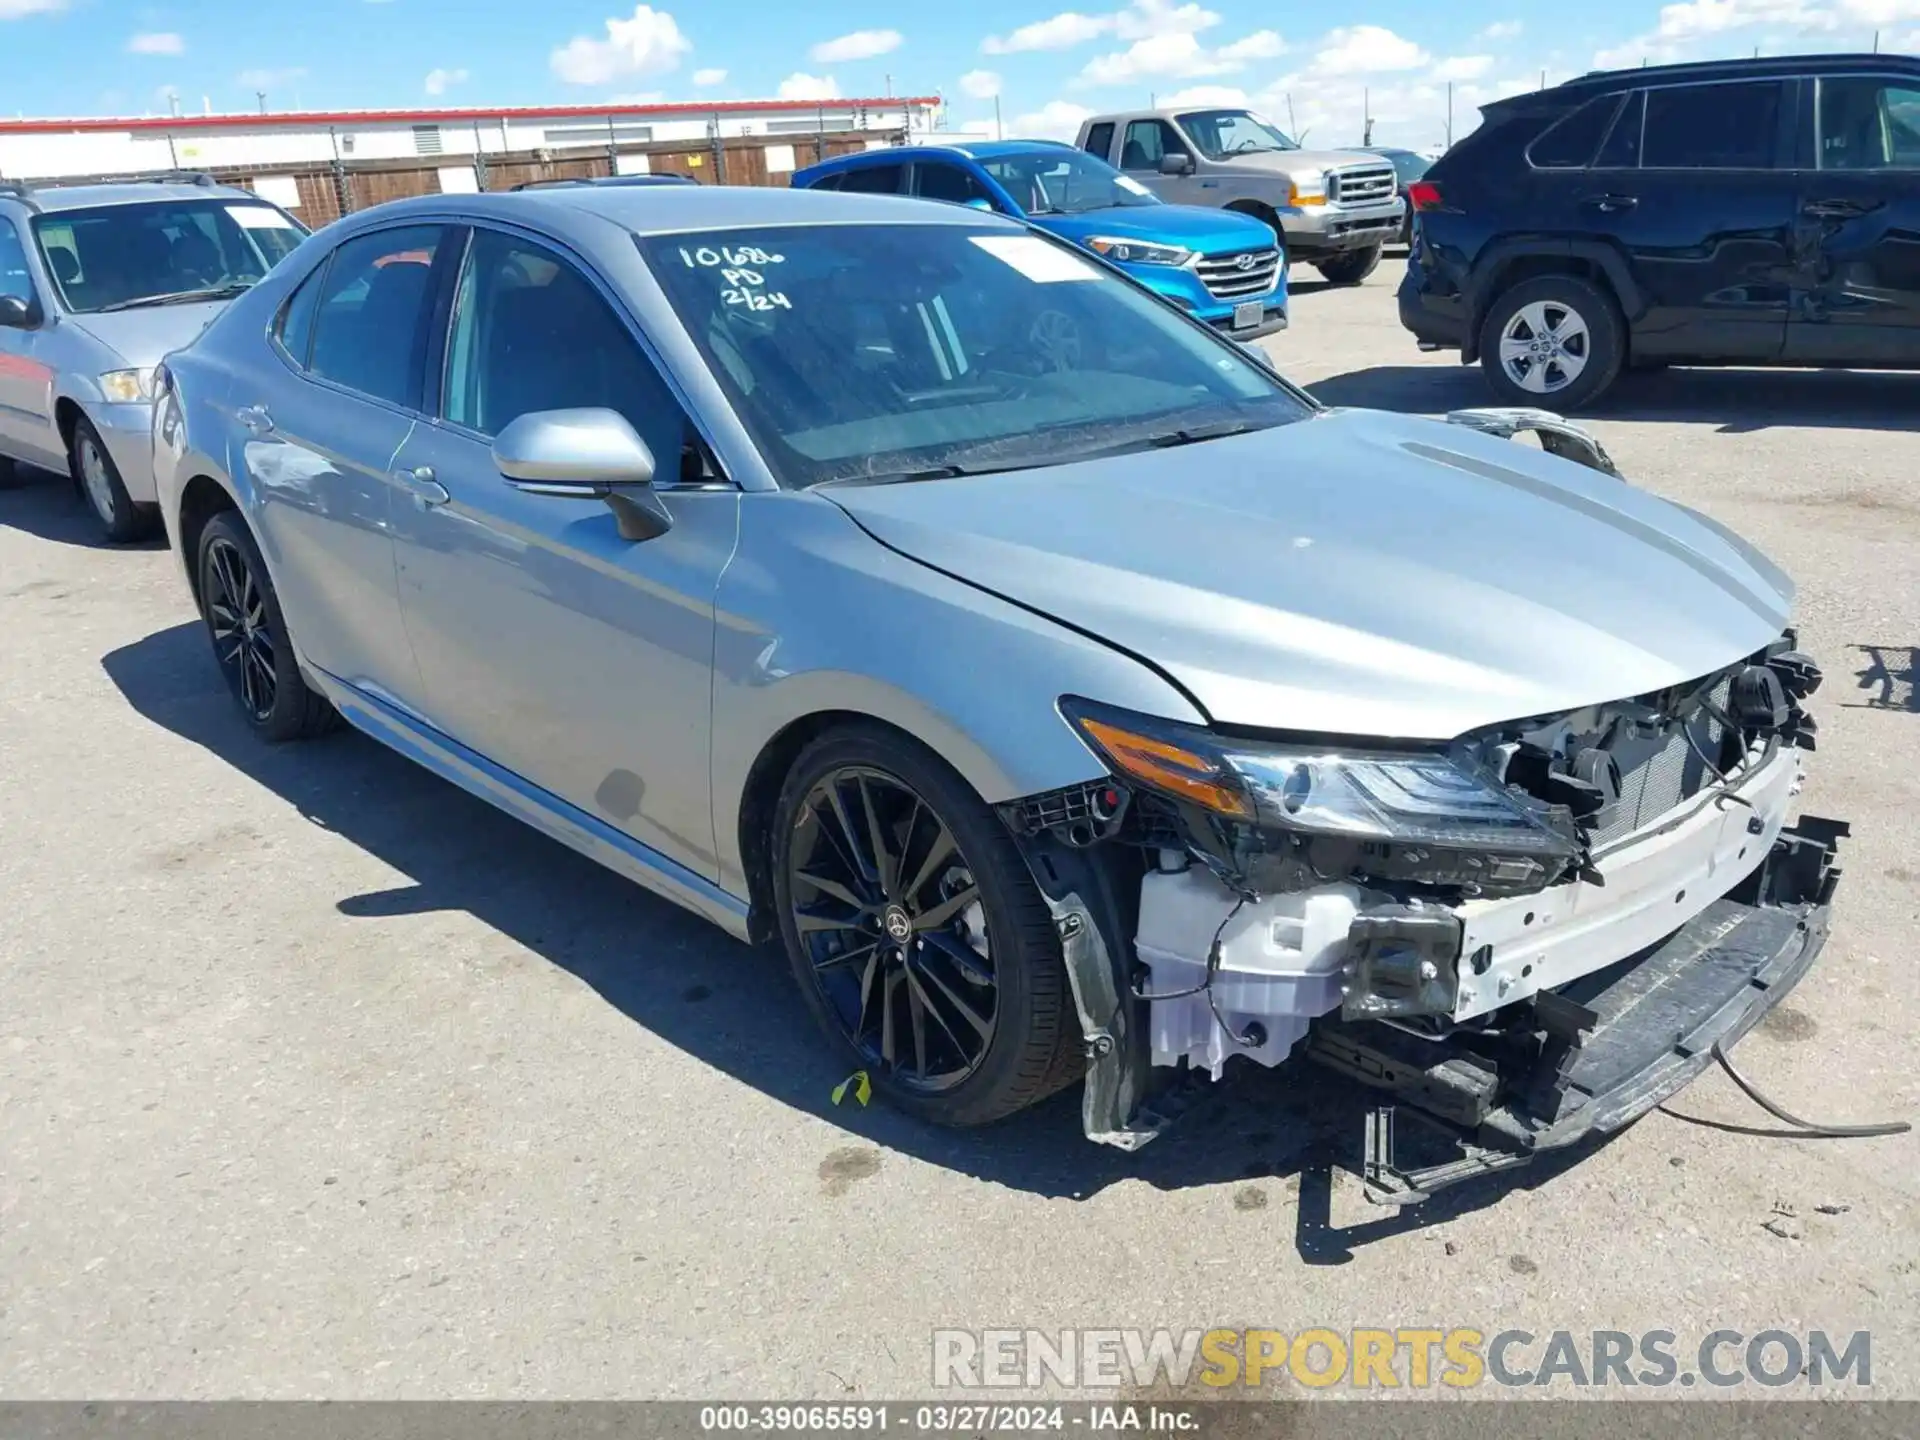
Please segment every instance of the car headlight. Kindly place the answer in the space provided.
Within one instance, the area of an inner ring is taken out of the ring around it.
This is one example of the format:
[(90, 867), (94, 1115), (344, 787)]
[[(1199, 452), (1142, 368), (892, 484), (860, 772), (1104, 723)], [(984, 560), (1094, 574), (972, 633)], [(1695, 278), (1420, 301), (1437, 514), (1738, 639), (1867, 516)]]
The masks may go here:
[(125, 369), (105, 373), (99, 376), (99, 382), (103, 395), (109, 402), (128, 403), (152, 399), (150, 372), (145, 370)]
[(1097, 236), (1088, 238), (1085, 243), (1093, 251), (1118, 263), (1178, 266), (1186, 264), (1195, 253), (1185, 248), (1116, 237)]
[(1295, 208), (1321, 206), (1327, 204), (1326, 178), (1323, 172), (1314, 172), (1294, 177), (1290, 182), (1289, 205)]
[(1117, 773), (1147, 788), (1231, 820), (1315, 836), (1542, 858), (1567, 858), (1576, 852), (1575, 842), (1550, 823), (1545, 805), (1510, 791), (1465, 760), (1443, 752), (1244, 740), (1197, 727), (1121, 711), (1070, 698), (1061, 701), (1062, 712)]

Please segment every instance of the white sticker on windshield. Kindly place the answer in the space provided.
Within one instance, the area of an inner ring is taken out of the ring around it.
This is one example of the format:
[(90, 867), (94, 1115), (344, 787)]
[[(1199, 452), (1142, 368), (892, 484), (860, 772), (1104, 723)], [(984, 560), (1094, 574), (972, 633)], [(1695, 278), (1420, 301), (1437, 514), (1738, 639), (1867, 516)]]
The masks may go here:
[(1149, 188), (1128, 176), (1122, 175), (1115, 177), (1115, 182), (1120, 188), (1137, 195), (1145, 196), (1153, 193)]
[(1036, 284), (1098, 279), (1100, 274), (1094, 267), (1063, 248), (1031, 236), (974, 235), (969, 237), (973, 244), (1002, 261)]
[(289, 228), (287, 220), (278, 211), (262, 206), (230, 205), (225, 208), (229, 216), (243, 229), (279, 230)]

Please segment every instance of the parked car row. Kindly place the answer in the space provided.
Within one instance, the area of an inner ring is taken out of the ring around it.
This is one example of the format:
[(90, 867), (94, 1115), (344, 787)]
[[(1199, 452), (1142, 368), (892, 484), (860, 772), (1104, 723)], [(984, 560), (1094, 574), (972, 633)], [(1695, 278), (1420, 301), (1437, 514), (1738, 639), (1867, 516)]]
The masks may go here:
[(1876, 54), (1749, 60), (1600, 73), (1487, 106), (1483, 124), (1408, 188), (1417, 215), (1416, 242), (1399, 294), (1400, 318), (1425, 349), (1457, 349), (1468, 364), (1478, 360), (1501, 402), (1578, 409), (1600, 398), (1624, 370), (1684, 365), (1920, 367), (1920, 59)]
[[(776, 941), (837, 1057), (901, 1109), (941, 1124), (984, 1124), (1081, 1080), (1086, 1135), (1131, 1149), (1159, 1133), (1165, 1091), (1300, 1053), (1421, 1113), (1470, 1149), (1444, 1170), (1404, 1172), (1376, 1136), (1367, 1175), (1393, 1201), (1621, 1127), (1675, 1090), (1786, 994), (1824, 942), (1842, 824), (1789, 820), (1820, 672), (1794, 645), (1788, 577), (1718, 524), (1624, 483), (1592, 438), (1541, 412), (1463, 412), (1450, 422), (1321, 407), (1205, 313), (1139, 281), (1158, 267), (1115, 249), (1169, 243), (1152, 206), (1075, 221), (1072, 195), (1116, 196), (1078, 151), (980, 148), (963, 157), (986, 196), (927, 204), (926, 155), (906, 154), (893, 194), (857, 193), (871, 166), (849, 161), (789, 190), (587, 184), (402, 200), (348, 216), (266, 267), (220, 263), (231, 302), (151, 372), (151, 492), (239, 717), (264, 741), (296, 740), (347, 723), (745, 941)], [(122, 286), (109, 255), (81, 245), (52, 309), (17, 317), (42, 340), (82, 321), (91, 285), (162, 312), (197, 289)], [(34, 291), (66, 243), (46, 204), (24, 226)], [(279, 233), (241, 197), (217, 199), (241, 237)]]

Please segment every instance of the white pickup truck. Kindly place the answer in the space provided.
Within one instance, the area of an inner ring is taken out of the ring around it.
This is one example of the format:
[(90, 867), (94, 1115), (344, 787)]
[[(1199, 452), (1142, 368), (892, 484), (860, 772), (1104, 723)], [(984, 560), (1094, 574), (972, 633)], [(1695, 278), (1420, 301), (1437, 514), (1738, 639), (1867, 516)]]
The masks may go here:
[(1405, 207), (1393, 166), (1383, 157), (1358, 151), (1310, 151), (1255, 114), (1240, 108), (1140, 110), (1092, 116), (1082, 123), (1076, 145), (1114, 165), (1170, 203), (1238, 210), (1267, 222), (1281, 240), (1289, 259), (1313, 265), (1329, 282), (1357, 284), (1375, 269), (1383, 246), (1400, 232)]

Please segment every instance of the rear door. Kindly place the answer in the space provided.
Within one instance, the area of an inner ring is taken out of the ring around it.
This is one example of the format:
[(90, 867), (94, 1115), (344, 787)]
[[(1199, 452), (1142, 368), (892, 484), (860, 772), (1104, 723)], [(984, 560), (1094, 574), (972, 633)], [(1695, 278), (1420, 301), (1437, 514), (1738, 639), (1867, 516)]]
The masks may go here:
[(1809, 363), (1900, 366), (1920, 365), (1920, 77), (1890, 75), (1823, 76), (1807, 81), (1806, 126), (1812, 129), (1809, 163), (1798, 175), (1795, 306), (1788, 330), (1788, 357)]
[(1654, 87), (1628, 97), (1576, 199), (1576, 212), (1585, 231), (1612, 242), (1624, 256), (1644, 308), (1633, 326), (1632, 345), (1637, 358), (1770, 361), (1783, 354), (1789, 301), (1796, 180), (1792, 169), (1793, 89), (1791, 82), (1769, 79)]

